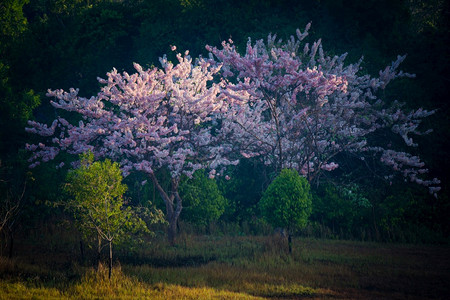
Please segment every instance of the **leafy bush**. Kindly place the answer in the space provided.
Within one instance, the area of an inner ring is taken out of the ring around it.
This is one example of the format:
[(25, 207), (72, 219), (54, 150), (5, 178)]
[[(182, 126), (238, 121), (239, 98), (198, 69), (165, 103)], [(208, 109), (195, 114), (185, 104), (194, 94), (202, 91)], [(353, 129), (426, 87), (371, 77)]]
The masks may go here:
[(192, 178), (185, 178), (180, 185), (180, 193), (183, 200), (184, 206), (182, 213), (182, 217), (184, 220), (197, 225), (206, 226), (211, 222), (217, 221), (224, 212), (228, 201), (222, 195), (219, 190), (215, 180), (208, 178), (203, 171), (196, 171)]
[(295, 229), (305, 227), (312, 210), (312, 198), (310, 192), (310, 186), (307, 180), (299, 175), (295, 170), (283, 169), (280, 174), (269, 186), (265, 192), (259, 204), (264, 218), (273, 226), (284, 228), (291, 232)]

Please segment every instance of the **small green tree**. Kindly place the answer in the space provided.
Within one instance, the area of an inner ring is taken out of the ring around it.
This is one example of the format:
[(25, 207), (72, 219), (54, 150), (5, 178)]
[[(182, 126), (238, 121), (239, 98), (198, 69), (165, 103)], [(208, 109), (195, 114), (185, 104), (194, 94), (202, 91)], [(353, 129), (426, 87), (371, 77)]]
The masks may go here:
[(179, 186), (180, 194), (184, 201), (184, 206), (182, 214), (182, 218), (194, 224), (201, 226), (206, 226), (211, 222), (217, 221), (224, 212), (228, 201), (223, 197), (218, 188), (216, 181), (213, 179), (208, 178), (203, 170), (200, 170), (195, 172), (192, 178), (185, 178)]
[[(96, 233), (98, 241), (97, 255), (98, 263), (100, 263), (100, 254), (103, 247), (101, 242), (105, 241), (109, 247), (109, 277), (111, 277), (112, 265), (112, 244), (121, 242), (128, 237), (130, 233), (145, 232), (149, 232), (147, 225), (136, 213), (131, 207), (124, 207), (123, 195), (127, 189), (126, 185), (122, 184), (122, 178), (121, 171), (117, 163), (113, 163), (109, 160), (94, 162), (93, 153), (89, 153), (81, 155), (81, 163), (80, 167), (69, 172), (67, 176), (67, 181), (65, 189), (71, 197), (67, 204), (67, 208), (71, 210), (77, 222), (77, 224), (85, 236)], [(152, 220), (157, 221), (162, 218), (162, 214), (154, 214)]]
[(288, 234), (288, 239), (289, 253), (292, 253), (292, 234), (295, 229), (305, 227), (312, 210), (312, 197), (310, 191), (310, 186), (307, 180), (299, 175), (295, 170), (287, 169), (283, 169), (279, 175), (268, 187), (260, 201), (259, 204), (264, 219), (274, 227), (280, 227), (286, 230)]

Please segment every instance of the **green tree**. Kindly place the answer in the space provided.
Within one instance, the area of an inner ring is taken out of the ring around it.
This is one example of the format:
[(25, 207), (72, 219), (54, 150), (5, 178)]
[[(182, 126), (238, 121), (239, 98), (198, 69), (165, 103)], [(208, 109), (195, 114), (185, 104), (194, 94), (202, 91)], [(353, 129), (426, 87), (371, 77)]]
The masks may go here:
[[(121, 242), (128, 237), (130, 233), (145, 232), (150, 232), (143, 219), (137, 215), (136, 211), (131, 208), (124, 205), (123, 195), (127, 189), (126, 185), (122, 184), (122, 176), (118, 164), (107, 160), (100, 162), (93, 162), (94, 158), (92, 153), (81, 155), (81, 163), (80, 167), (69, 172), (67, 176), (67, 183), (64, 189), (72, 196), (68, 203), (68, 207), (74, 215), (78, 225), (85, 235), (92, 233), (96, 234), (98, 239), (98, 264), (103, 241), (105, 241), (109, 247), (109, 277), (111, 277), (112, 263), (112, 244)], [(154, 222), (162, 219), (162, 214), (154, 214), (152, 220)]]
[(203, 171), (198, 171), (194, 173), (193, 178), (187, 178), (183, 180), (179, 187), (181, 196), (183, 199), (185, 204), (182, 213), (182, 218), (194, 224), (201, 226), (206, 226), (210, 223), (218, 220), (224, 212), (227, 204), (227, 201), (220, 192), (215, 180), (207, 177)]
[(0, 155), (4, 156), (9, 153), (17, 153), (17, 148), (23, 147), (25, 133), (23, 129), (26, 125), (26, 121), (31, 118), (33, 109), (37, 107), (40, 103), (40, 99), (38, 95), (35, 94), (33, 90), (23, 91), (17, 90), (13, 88), (9, 81), (8, 72), (9, 67), (0, 61), (0, 139), (2, 142), (0, 145)]
[(260, 208), (264, 219), (274, 227), (280, 227), (287, 230), (288, 236), (289, 253), (292, 253), (292, 232), (296, 229), (305, 227), (312, 210), (312, 197), (310, 191), (310, 186), (306, 178), (300, 176), (295, 170), (287, 169), (283, 169), (281, 172), (268, 187), (259, 203)]
[(6, 49), (10, 44), (13, 40), (17, 38), (20, 34), (26, 30), (27, 26), (27, 20), (23, 14), (23, 6), (29, 2), (29, 0), (2, 0), (0, 4), (0, 53)]

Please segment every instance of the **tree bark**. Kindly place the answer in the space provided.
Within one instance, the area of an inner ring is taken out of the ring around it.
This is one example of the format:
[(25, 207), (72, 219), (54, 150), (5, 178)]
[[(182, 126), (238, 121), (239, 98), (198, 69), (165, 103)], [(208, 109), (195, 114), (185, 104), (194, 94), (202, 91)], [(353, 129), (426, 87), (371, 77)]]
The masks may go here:
[(98, 240), (97, 257), (97, 265), (96, 263), (97, 272), (100, 268), (101, 260), (101, 242), (102, 240), (100, 234), (98, 236)]
[(149, 175), (154, 185), (160, 194), (166, 206), (166, 218), (169, 224), (168, 231), (168, 240), (169, 244), (173, 246), (176, 242), (177, 228), (177, 224), (182, 208), (182, 200), (178, 193), (179, 178), (172, 178), (171, 183), (171, 189), (170, 194), (167, 194), (160, 184), (154, 173), (149, 174)]
[(10, 238), (9, 246), (9, 250), (8, 257), (11, 259), (13, 255), (14, 238), (12, 230), (9, 230), (9, 240)]
[(170, 200), (166, 203), (167, 217), (169, 223), (168, 234), (168, 239), (169, 243), (173, 246), (176, 242), (177, 230), (177, 225), (178, 221), (182, 208), (182, 200), (178, 193), (178, 189), (179, 179), (172, 179), (171, 186), (172, 184), (172, 188)]
[(176, 242), (177, 229), (176, 226), (176, 221), (174, 221), (173, 219), (169, 221), (168, 234), (168, 240), (171, 246), (174, 246)]
[(375, 210), (373, 204), (372, 207), (372, 213), (374, 229), (376, 238), (376, 241), (379, 241), (380, 239), (380, 235), (378, 229), (378, 227), (376, 221)]
[(288, 242), (289, 254), (292, 254), (292, 236), (289, 232), (288, 234)]
[(80, 238), (80, 253), (81, 263), (83, 264), (85, 259), (84, 252), (84, 247), (83, 242)]
[(112, 262), (113, 264), (112, 257), (112, 241), (109, 241), (109, 279), (111, 279), (112, 271)]

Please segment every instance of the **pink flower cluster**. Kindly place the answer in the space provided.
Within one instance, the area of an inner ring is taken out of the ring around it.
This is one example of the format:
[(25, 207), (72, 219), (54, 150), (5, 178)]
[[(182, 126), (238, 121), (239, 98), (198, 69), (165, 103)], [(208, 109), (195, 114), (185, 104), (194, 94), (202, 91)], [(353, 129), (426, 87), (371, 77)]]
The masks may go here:
[(245, 54), (240, 54), (231, 40), (222, 43), (222, 48), (207, 46), (210, 55), (209, 59), (199, 58), (193, 62), (187, 51), (184, 55), (178, 53), (176, 66), (164, 56), (160, 60), (162, 67), (145, 70), (138, 64), (134, 65), (136, 74), (119, 73), (114, 69), (98, 81), (104, 85), (98, 94), (90, 98), (79, 97), (76, 89), (48, 91), (48, 96), (53, 97), (52, 105), (56, 108), (77, 113), (83, 117), (76, 125), (58, 117), (50, 126), (29, 120), (27, 131), (45, 137), (46, 141), (37, 145), (27, 145), (27, 149), (33, 152), (30, 162), (32, 167), (55, 158), (61, 150), (76, 154), (90, 150), (98, 157), (109, 157), (119, 162), (125, 175), (136, 169), (152, 175), (156, 169), (167, 168), (175, 179), (184, 174), (190, 176), (198, 169), (210, 168), (210, 178), (220, 175), (223, 166), (237, 164), (240, 158), (261, 157), (265, 163), (280, 168), (295, 168), (312, 182), (321, 172), (334, 170), (340, 166), (336, 161), (337, 155), (343, 152), (374, 153), (384, 163), (416, 183), (428, 186), (433, 194), (438, 191), (439, 180), (425, 180), (420, 176), (427, 171), (418, 157), (378, 145), (368, 143), (374, 133), (388, 129), (402, 138), (407, 146), (415, 147), (412, 135), (428, 133), (419, 131), (421, 120), (435, 112), (421, 109), (406, 113), (398, 101), (389, 106), (380, 99), (379, 92), (394, 78), (414, 76), (397, 69), (406, 56), (400, 56), (376, 77), (360, 74), (362, 59), (354, 64), (344, 64), (346, 54), (332, 57), (325, 55), (321, 41), (302, 44), (310, 27), (309, 23), (303, 32), (299, 31), (286, 42), (277, 39), (275, 35), (269, 35), (267, 41), (248, 41)]
[(247, 101), (234, 101), (223, 117), (222, 137), (241, 150), (242, 157), (260, 156), (268, 164), (274, 165), (278, 169), (287, 167), (296, 169), (312, 182), (323, 171), (331, 171), (339, 167), (334, 160), (341, 152), (372, 152), (380, 157), (381, 161), (415, 182), (429, 187), (431, 193), (435, 193), (439, 180), (426, 180), (418, 178), (425, 170), (415, 157), (404, 152), (395, 152), (390, 149), (367, 144), (371, 136), (375, 133), (389, 128), (395, 134), (401, 135), (407, 146), (416, 146), (411, 136), (430, 132), (420, 132), (418, 128), (422, 119), (435, 112), (421, 109), (408, 113), (403, 110), (401, 104), (397, 102), (387, 106), (379, 97), (379, 91), (385, 88), (388, 83), (398, 77), (414, 77), (414, 75), (398, 71), (399, 66), (406, 56), (398, 56), (396, 60), (376, 77), (360, 74), (362, 59), (355, 64), (344, 65), (346, 54), (339, 56), (326, 56), (322, 48), (321, 40), (301, 46), (303, 39), (308, 35), (309, 23), (303, 33), (299, 30), (287, 42), (277, 41), (276, 36), (269, 35), (267, 41), (259, 40), (254, 43), (249, 39), (245, 54), (240, 54), (231, 41), (222, 43), (222, 48), (207, 46), (211, 54), (211, 62), (222, 66), (222, 75), (226, 78), (233, 78), (235, 84), (233, 92), (246, 91), (251, 95)]
[(216, 76), (221, 66), (211, 66), (206, 60), (198, 59), (194, 64), (186, 52), (185, 56), (177, 55), (178, 62), (175, 66), (164, 57), (161, 60), (163, 67), (146, 70), (135, 63), (136, 74), (120, 74), (114, 69), (108, 73), (106, 79), (98, 79), (104, 86), (96, 96), (89, 98), (78, 97), (78, 90), (70, 89), (68, 93), (61, 90), (49, 91), (47, 95), (56, 99), (50, 103), (56, 108), (76, 112), (82, 116), (82, 120), (75, 126), (61, 118), (56, 119), (50, 126), (29, 120), (28, 132), (47, 137), (47, 141), (38, 145), (27, 145), (27, 149), (33, 152), (30, 168), (36, 166), (39, 162), (54, 159), (61, 149), (73, 154), (78, 154), (91, 150), (97, 158), (110, 157), (120, 163), (125, 176), (133, 169), (151, 174), (157, 169), (164, 167), (170, 170), (172, 176), (178, 177), (182, 174), (190, 175), (198, 169), (210, 167), (217, 168), (224, 165), (237, 162), (226, 159), (227, 151), (211, 133), (213, 120), (227, 109), (228, 93), (245, 98), (247, 93), (231, 91), (233, 84), (226, 84)]

